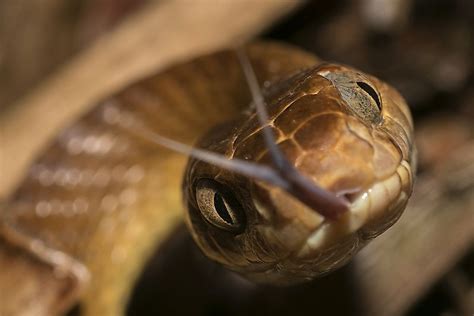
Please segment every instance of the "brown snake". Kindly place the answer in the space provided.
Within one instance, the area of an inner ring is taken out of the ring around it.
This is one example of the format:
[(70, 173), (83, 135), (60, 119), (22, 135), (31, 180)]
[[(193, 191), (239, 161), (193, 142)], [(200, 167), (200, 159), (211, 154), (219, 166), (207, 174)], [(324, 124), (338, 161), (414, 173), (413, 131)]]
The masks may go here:
[[(414, 167), (413, 125), (408, 107), (398, 92), (384, 82), (349, 67), (322, 63), (315, 57), (292, 47), (273, 43), (257, 43), (246, 47), (245, 51), (261, 85), (268, 115), (264, 125), (259, 122), (257, 98), (253, 104), (245, 73), (235, 51), (231, 50), (211, 54), (177, 66), (133, 84), (100, 103), (91, 111), (61, 132), (35, 161), (26, 177), (0, 213), (0, 268), (8, 273), (10, 283), (0, 283), (0, 292), (7, 294), (0, 304), (0, 315), (50, 315), (62, 313), (75, 302), (81, 301), (83, 315), (121, 315), (134, 282), (154, 247), (161, 243), (183, 217), (180, 187), (184, 191), (185, 220), (195, 241), (206, 255), (251, 280), (265, 283), (288, 284), (309, 280), (343, 266), (364, 245), (392, 225), (400, 216), (412, 191)], [(196, 143), (204, 151), (193, 151), (186, 167), (186, 156), (156, 144), (179, 147), (183, 143)], [(267, 143), (274, 138), (277, 146)]]

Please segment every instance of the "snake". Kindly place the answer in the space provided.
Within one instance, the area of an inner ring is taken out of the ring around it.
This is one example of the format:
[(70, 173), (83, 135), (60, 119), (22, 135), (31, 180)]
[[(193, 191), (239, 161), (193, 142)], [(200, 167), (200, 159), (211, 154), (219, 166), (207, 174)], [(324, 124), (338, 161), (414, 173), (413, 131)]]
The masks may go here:
[(251, 281), (283, 286), (308, 281), (342, 267), (365, 245), (393, 225), (401, 215), (412, 192), (416, 164), (411, 113), (403, 97), (389, 84), (352, 67), (326, 62), (294, 46), (275, 42), (255, 42), (236, 49), (226, 49), (175, 65), (132, 84), (103, 100), (52, 139), (31, 165), (22, 182), (0, 210), (0, 266), (3, 272), (1, 315), (61, 315), (79, 301), (82, 315), (122, 315), (137, 277), (152, 253), (181, 221), (185, 222), (195, 242), (206, 256)]

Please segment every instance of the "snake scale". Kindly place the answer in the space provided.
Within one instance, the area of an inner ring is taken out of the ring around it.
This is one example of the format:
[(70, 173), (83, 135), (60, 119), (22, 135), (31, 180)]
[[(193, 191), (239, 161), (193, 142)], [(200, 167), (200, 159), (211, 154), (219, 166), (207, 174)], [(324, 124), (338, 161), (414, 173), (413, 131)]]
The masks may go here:
[[(122, 315), (133, 284), (154, 248), (162, 242), (178, 223), (184, 220), (197, 244), (207, 256), (253, 281), (274, 284), (290, 284), (312, 279), (341, 267), (369, 241), (390, 227), (400, 216), (412, 191), (415, 164), (412, 119), (404, 99), (388, 84), (348, 66), (324, 63), (312, 55), (297, 48), (282, 44), (262, 42), (248, 45), (243, 49), (259, 81), (269, 119), (260, 124), (257, 103), (247, 83), (248, 79), (235, 50), (221, 51), (180, 64), (133, 84), (103, 101), (52, 140), (32, 165), (20, 186), (3, 207), (0, 214), (0, 266), (2, 270), (0, 315), (61, 315), (76, 302), (81, 302), (81, 315)], [(188, 162), (184, 155), (156, 144), (155, 134), (180, 143), (195, 144), (203, 152), (224, 161), (240, 161), (256, 169), (255, 175), (205, 161), (192, 153)], [(261, 169), (278, 175), (276, 182), (260, 177)], [(264, 132), (273, 136), (276, 146), (269, 145)], [(275, 159), (274, 151), (282, 155)]]

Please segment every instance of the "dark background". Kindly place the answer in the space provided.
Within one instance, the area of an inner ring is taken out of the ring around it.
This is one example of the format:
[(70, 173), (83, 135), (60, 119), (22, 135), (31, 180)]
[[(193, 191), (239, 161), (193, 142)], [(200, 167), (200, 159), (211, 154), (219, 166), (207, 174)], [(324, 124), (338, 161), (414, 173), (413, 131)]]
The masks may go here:
[[(474, 126), (474, 0), (443, 0), (355, 1), (312, 1), (267, 31), (262, 37), (290, 42), (315, 53), (323, 59), (352, 65), (385, 80), (395, 86), (407, 100), (414, 114), (416, 126), (420, 129), (439, 134), (439, 141), (417, 140), (420, 151), (420, 174), (434, 172), (438, 165), (445, 163), (445, 153), (468, 141), (473, 142), (461, 132), (444, 137), (446, 130), (460, 122), (467, 126)], [(194, 246), (182, 226), (149, 263), (137, 285), (129, 305), (129, 315), (260, 315), (317, 314), (346, 315), (364, 314), (354, 282), (352, 264), (328, 276), (305, 285), (289, 288), (278, 288), (252, 285), (227, 272), (205, 259)], [(104, 33), (145, 4), (147, 0), (68, 0), (20, 0), (0, 2), (0, 113), (39, 84), (46, 77)], [(473, 297), (474, 271), (474, 256), (472, 250), (455, 257), (456, 264), (430, 283), (427, 291), (419, 294), (407, 315), (460, 315), (470, 313), (468, 300)], [(71, 314), (80, 314), (80, 306), (76, 306)], [(376, 3), (383, 3), (384, 9), (377, 8)]]

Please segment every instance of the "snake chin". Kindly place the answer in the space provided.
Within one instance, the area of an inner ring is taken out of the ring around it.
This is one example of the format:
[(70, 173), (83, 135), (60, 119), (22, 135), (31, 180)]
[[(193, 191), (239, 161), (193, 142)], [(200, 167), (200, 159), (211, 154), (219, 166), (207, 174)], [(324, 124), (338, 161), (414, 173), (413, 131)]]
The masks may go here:
[(412, 176), (411, 169), (407, 161), (403, 161), (394, 174), (382, 180), (376, 182), (368, 189), (356, 195), (351, 196), (351, 202), (350, 211), (345, 214), (340, 220), (331, 222), (327, 220), (309, 236), (301, 249), (297, 253), (298, 257), (308, 257), (322, 249), (329, 248), (349, 236), (359, 239), (369, 240), (376, 237), (394, 224), (401, 214), (406, 204), (411, 193), (412, 181)]
[[(298, 217), (291, 220), (285, 219), (286, 225), (278, 225), (277, 218), (282, 216), (254, 201), (257, 209), (267, 223), (259, 228), (267, 243), (273, 246), (277, 253), (285, 253), (271, 263), (263, 264), (256, 264), (252, 267), (239, 271), (248, 278), (259, 283), (267, 283), (279, 285), (288, 285), (304, 282), (329, 273), (347, 264), (369, 241), (382, 233), (397, 221), (404, 209), (411, 192), (411, 188), (413, 179), (410, 166), (407, 161), (402, 161), (394, 174), (376, 182), (364, 191), (351, 196), (351, 202), (350, 211), (336, 221), (320, 218), (317, 224), (315, 217), (306, 217), (316, 212), (297, 205), (286, 204), (293, 209), (290, 213)], [(302, 223), (305, 219), (314, 221), (310, 224)], [(299, 207), (301, 212), (294, 212)], [(280, 198), (279, 205), (283, 204)]]
[[(349, 262), (369, 241), (382, 233), (395, 223), (402, 213), (411, 194), (413, 179), (413, 168), (407, 160), (402, 160), (391, 174), (373, 182), (365, 189), (357, 193), (352, 193), (348, 196), (351, 202), (349, 211), (335, 221), (324, 217), (286, 192), (278, 188), (269, 189), (267, 184), (256, 183), (244, 186), (251, 193), (247, 204), (242, 204), (247, 214), (246, 229), (241, 233), (226, 232), (205, 223), (196, 207), (190, 202), (188, 223), (194, 238), (206, 255), (253, 282), (283, 286), (306, 282), (336, 270)], [(234, 194), (240, 194), (235, 189)]]

